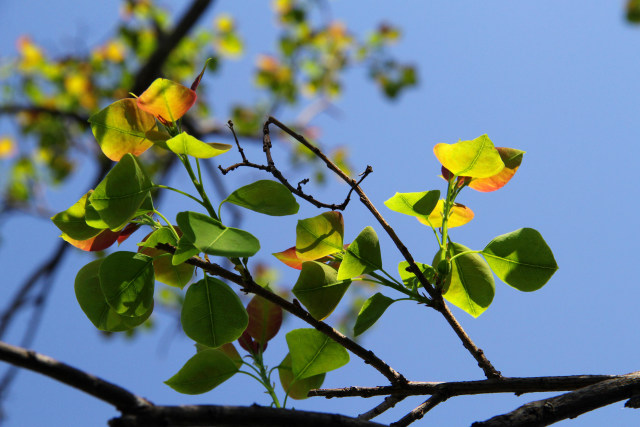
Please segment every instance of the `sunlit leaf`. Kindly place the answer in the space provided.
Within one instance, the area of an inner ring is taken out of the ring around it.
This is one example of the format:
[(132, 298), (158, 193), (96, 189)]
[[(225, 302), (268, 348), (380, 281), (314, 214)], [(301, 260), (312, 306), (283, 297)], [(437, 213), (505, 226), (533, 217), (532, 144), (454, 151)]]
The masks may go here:
[(278, 182), (270, 180), (261, 180), (242, 187), (236, 190), (227, 197), (221, 204), (228, 202), (261, 213), (273, 216), (278, 216), (291, 215), (297, 213), (299, 209), (299, 205), (290, 191), (285, 186)]
[(551, 250), (537, 230), (529, 228), (522, 228), (515, 231), (496, 237), (486, 246), (482, 252), (487, 262), (495, 274), (506, 283), (515, 288), (522, 291), (534, 291), (541, 288), (548, 281), (558, 268), (557, 264)]
[(260, 296), (255, 295), (247, 305), (246, 309), (249, 316), (249, 322), (246, 331), (255, 341), (261, 344), (263, 349), (265, 344), (275, 336), (278, 332), (282, 323), (282, 308)]
[[(448, 228), (451, 228), (461, 226), (469, 222), (473, 219), (474, 215), (473, 211), (469, 208), (461, 204), (455, 203), (453, 207), (450, 210), (448, 224)], [(430, 225), (435, 228), (442, 227), (442, 218), (444, 206), (444, 200), (439, 200), (435, 208), (428, 217), (417, 217), (418, 221), (426, 225)]]
[(440, 196), (440, 190), (431, 190), (431, 191), (408, 193), (395, 193), (395, 195), (383, 203), (391, 210), (411, 216), (427, 216), (433, 211), (437, 204)]
[(89, 118), (92, 131), (104, 154), (113, 161), (118, 161), (127, 153), (138, 156), (154, 144), (146, 133), (153, 131), (158, 132), (155, 118), (150, 114), (138, 108), (135, 99), (128, 98), (117, 101)]
[[(451, 262), (451, 271), (446, 280), (443, 289), (443, 295), (445, 299), (474, 317), (478, 317), (488, 308), (492, 301), (495, 293), (495, 287), (493, 275), (489, 266), (479, 254), (473, 253), (463, 255), (456, 258)], [(458, 243), (450, 243), (448, 259), (455, 255), (470, 249)], [(440, 250), (434, 258), (434, 265), (440, 260)]]
[(150, 316), (153, 310), (153, 304), (146, 313), (140, 316), (133, 317), (123, 316), (119, 314), (107, 304), (105, 297), (100, 286), (99, 275), (99, 269), (104, 259), (100, 259), (93, 261), (81, 268), (77, 274), (74, 286), (76, 297), (81, 308), (86, 315), (97, 329), (110, 332), (118, 332), (132, 329), (141, 324)]
[(85, 207), (87, 199), (92, 192), (90, 191), (65, 211), (60, 212), (51, 218), (54, 224), (68, 237), (77, 241), (81, 241), (89, 239), (98, 235), (103, 230), (92, 227), (87, 224), (85, 218)]
[(347, 280), (337, 281), (337, 271), (330, 266), (314, 261), (307, 261), (302, 264), (302, 268), (298, 279), (292, 291), (302, 304), (304, 305), (314, 318), (321, 320), (327, 317), (336, 307), (350, 285), (351, 281)]
[(153, 304), (154, 286), (154, 272), (151, 257), (133, 252), (119, 251), (108, 255), (101, 264), (99, 271), (100, 286), (108, 304), (117, 313), (124, 316), (137, 317), (145, 315), (151, 308)]
[(286, 335), (286, 339), (291, 358), (291, 368), (295, 381), (321, 374), (337, 369), (349, 362), (349, 355), (346, 349), (342, 346), (317, 330), (316, 329), (297, 329), (290, 332)]
[(214, 348), (236, 340), (247, 327), (249, 318), (245, 309), (236, 293), (222, 281), (205, 275), (205, 278), (189, 286), (186, 293), (181, 313), (181, 321), (183, 329), (186, 335), (198, 343)]
[(198, 352), (186, 362), (184, 366), (173, 376), (164, 383), (180, 393), (187, 394), (199, 394), (204, 393), (213, 389), (234, 375), (239, 369), (232, 359), (228, 357), (225, 353), (217, 349), (206, 349)]
[(89, 197), (90, 204), (97, 212), (102, 220), (114, 231), (123, 227), (133, 218), (143, 202), (148, 196), (149, 191), (153, 184), (141, 167), (136, 158), (130, 154), (126, 154), (111, 170), (95, 189)]
[(380, 246), (377, 235), (372, 227), (368, 226), (363, 230), (349, 246), (344, 255), (338, 271), (337, 280), (349, 279), (378, 270), (382, 268), (382, 264)]
[(343, 247), (344, 225), (342, 214), (335, 211), (330, 211), (308, 219), (299, 220), (296, 227), (296, 249), (298, 258), (305, 260), (315, 260), (327, 255), (342, 251)]
[[(406, 261), (401, 261), (398, 266), (398, 270), (400, 277), (404, 284), (407, 288), (412, 289), (415, 287), (420, 287), (421, 283), (417, 279), (415, 275), (407, 270), (409, 263)], [(415, 263), (422, 272), (430, 283), (434, 283), (435, 279), (435, 269), (431, 265), (419, 263)]]
[(302, 267), (302, 263), (305, 261), (299, 258), (298, 258), (295, 246), (292, 247), (280, 252), (272, 254), (279, 260), (288, 266), (300, 270)]
[[(252, 235), (246, 231), (222, 225), (220, 222), (206, 215), (195, 212), (180, 212), (177, 216), (177, 222), (183, 234), (179, 242), (178, 249), (185, 248), (179, 252), (182, 253), (193, 254), (193, 248), (210, 255), (216, 255), (228, 257), (248, 257), (252, 256), (259, 250), (260, 246), (259, 241)], [(176, 258), (177, 253), (174, 257), (174, 265), (181, 257)]]
[[(169, 228), (163, 227), (146, 236), (143, 240), (144, 244), (137, 251), (147, 255), (153, 257), (153, 266), (156, 280), (162, 283), (182, 289), (192, 279), (195, 266), (186, 263), (182, 263), (178, 265), (173, 265), (172, 260), (172, 254), (166, 252), (155, 248), (158, 243), (165, 243), (173, 246), (177, 246), (177, 240)], [(180, 234), (179, 227), (175, 230)]]
[(354, 328), (354, 336), (358, 336), (368, 329), (383, 315), (386, 310), (394, 301), (394, 300), (379, 293), (376, 293), (364, 303), (358, 315)]
[(182, 154), (191, 156), (196, 158), (205, 159), (211, 158), (227, 152), (232, 146), (228, 144), (218, 143), (206, 143), (199, 140), (185, 132), (183, 132), (168, 140), (156, 143), (156, 144), (177, 154)]
[(493, 176), (500, 172), (504, 167), (503, 163), (498, 152), (487, 135), (483, 135), (473, 140), (467, 141), (460, 141), (454, 144), (439, 143), (434, 148), (434, 152), (441, 164), (455, 175), (460, 176), (468, 176), (474, 178), (484, 178)]
[(167, 79), (157, 78), (137, 99), (137, 104), (139, 108), (156, 117), (161, 118), (169, 122), (174, 122), (181, 118), (195, 103), (197, 97), (196, 92), (182, 85)]
[(278, 367), (278, 371), (281, 384), (288, 396), (294, 399), (298, 400), (307, 398), (308, 392), (312, 389), (320, 388), (325, 378), (326, 374), (323, 373), (295, 381), (291, 366), (291, 355), (288, 353)]
[(491, 177), (474, 179), (470, 182), (469, 187), (482, 192), (489, 192), (497, 190), (501, 188), (514, 176), (522, 161), (525, 152), (517, 149), (501, 147), (496, 147), (505, 166), (499, 173)]

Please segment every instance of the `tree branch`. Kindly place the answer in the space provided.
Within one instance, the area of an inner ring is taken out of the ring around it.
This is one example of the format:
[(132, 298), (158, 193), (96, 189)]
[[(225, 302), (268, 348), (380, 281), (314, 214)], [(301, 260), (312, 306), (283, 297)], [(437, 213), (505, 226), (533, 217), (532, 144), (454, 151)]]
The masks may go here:
[(39, 373), (78, 389), (112, 405), (122, 412), (133, 411), (152, 405), (150, 402), (120, 387), (49, 357), (23, 348), (13, 346), (0, 341), (0, 359), (13, 365), (28, 369)]
[[(252, 280), (248, 280), (215, 264), (194, 256), (185, 262), (208, 272), (213, 275), (221, 277), (242, 287), (243, 291), (258, 295), (279, 306), (299, 318), (338, 343), (376, 369), (393, 384), (402, 384), (408, 382), (405, 378), (379, 358), (371, 351), (366, 349), (325, 323), (316, 319), (295, 300), (290, 302), (256, 283)], [(175, 252), (174, 246), (160, 242), (155, 248), (171, 253)]]
[(370, 420), (380, 415), (389, 409), (393, 408), (395, 405), (406, 398), (406, 396), (391, 395), (385, 398), (382, 403), (381, 403), (370, 410), (358, 416), (358, 419)]
[(323, 396), (328, 398), (339, 397), (370, 397), (384, 395), (406, 396), (439, 394), (453, 396), (499, 393), (513, 393), (518, 394), (537, 392), (570, 391), (593, 385), (604, 381), (626, 377), (618, 375), (576, 375), (572, 376), (520, 377), (503, 377), (499, 379), (492, 379), (473, 381), (445, 382), (411, 382), (396, 385), (373, 387), (350, 387), (338, 389), (318, 389), (310, 391), (309, 396)]
[(401, 419), (395, 422), (390, 425), (392, 427), (405, 427), (410, 424), (422, 418), (424, 414), (432, 409), (440, 403), (444, 402), (449, 396), (441, 394), (434, 394), (422, 404), (417, 407)]
[(607, 380), (558, 396), (529, 403), (507, 414), (497, 416), (483, 422), (475, 422), (472, 427), (535, 426), (548, 425), (569, 418), (573, 418), (598, 408), (632, 397), (640, 392), (640, 371)]

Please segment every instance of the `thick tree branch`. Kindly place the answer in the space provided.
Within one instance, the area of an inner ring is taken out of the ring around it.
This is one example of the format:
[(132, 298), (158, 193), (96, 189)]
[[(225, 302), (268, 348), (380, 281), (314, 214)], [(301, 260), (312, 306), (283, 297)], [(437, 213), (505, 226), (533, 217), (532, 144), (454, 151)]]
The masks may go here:
[[(242, 287), (243, 291), (258, 295), (273, 303), (278, 305), (332, 339), (376, 369), (393, 384), (401, 384), (406, 383), (406, 379), (374, 354), (372, 351), (366, 349), (325, 323), (316, 319), (300, 305), (297, 300), (290, 302), (256, 283), (252, 280), (248, 280), (217, 265), (206, 261), (198, 257), (193, 257), (185, 261), (213, 275), (221, 277)], [(155, 248), (171, 253), (175, 253), (175, 247), (160, 242)]]
[(494, 417), (486, 421), (473, 423), (471, 427), (544, 426), (569, 418), (573, 418), (598, 408), (632, 397), (640, 392), (640, 371), (615, 378), (599, 382), (572, 392), (558, 396), (529, 403), (518, 408), (510, 413)]
[(0, 359), (13, 365), (28, 369), (42, 374), (87, 393), (114, 406), (119, 410), (124, 412), (136, 410), (151, 405), (148, 401), (120, 387), (49, 357), (23, 348), (13, 346), (0, 341)]
[(110, 420), (109, 427), (148, 427), (169, 426), (214, 427), (241, 426), (264, 427), (299, 426), (312, 427), (382, 427), (384, 425), (365, 420), (361, 420), (340, 415), (324, 413), (266, 407), (255, 405), (248, 407), (232, 406), (197, 405), (199, 406), (159, 406), (147, 407), (134, 413)]

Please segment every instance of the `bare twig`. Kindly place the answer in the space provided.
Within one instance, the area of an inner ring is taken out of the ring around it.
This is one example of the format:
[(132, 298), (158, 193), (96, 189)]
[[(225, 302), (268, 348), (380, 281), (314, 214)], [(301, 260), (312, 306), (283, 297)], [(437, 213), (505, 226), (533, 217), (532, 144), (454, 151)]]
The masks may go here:
[[(225, 269), (216, 264), (208, 262), (198, 257), (192, 257), (186, 262), (212, 274), (221, 277), (242, 287), (243, 291), (256, 294), (275, 304), (304, 321), (335, 341), (373, 367), (383, 375), (393, 384), (403, 384), (407, 382), (405, 378), (379, 358), (371, 351), (366, 349), (325, 323), (316, 319), (296, 301), (292, 302), (288, 301), (251, 280), (247, 280), (241, 276)], [(176, 252), (174, 247), (168, 244), (159, 243), (156, 248), (172, 253)]]
[(398, 403), (406, 398), (406, 396), (391, 395), (385, 398), (382, 403), (381, 403), (370, 410), (358, 416), (359, 419), (370, 420), (380, 415), (386, 411), (394, 407)]
[(417, 407), (398, 421), (391, 424), (390, 426), (395, 427), (405, 427), (410, 424), (422, 418), (424, 414), (432, 409), (439, 404), (447, 400), (448, 396), (441, 394), (434, 394), (422, 404)]

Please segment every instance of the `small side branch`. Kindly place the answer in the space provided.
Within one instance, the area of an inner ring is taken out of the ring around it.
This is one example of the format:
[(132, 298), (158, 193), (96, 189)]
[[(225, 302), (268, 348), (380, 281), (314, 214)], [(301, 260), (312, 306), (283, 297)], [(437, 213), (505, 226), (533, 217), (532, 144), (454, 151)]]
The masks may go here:
[[(221, 277), (242, 287), (243, 291), (258, 295), (279, 306), (304, 321), (335, 341), (373, 367), (383, 375), (393, 384), (403, 384), (407, 382), (405, 378), (379, 358), (371, 351), (366, 349), (325, 323), (316, 319), (295, 300), (291, 302), (264, 288), (253, 281), (244, 279), (243, 277), (225, 269), (216, 264), (205, 261), (198, 257), (192, 257), (186, 262), (212, 274)], [(160, 242), (155, 248), (171, 253), (175, 253), (175, 247)]]
[(405, 416), (396, 422), (389, 425), (392, 427), (405, 427), (420, 419), (429, 411), (439, 404), (447, 400), (448, 396), (441, 394), (434, 394), (422, 404), (417, 407)]
[(406, 396), (391, 395), (385, 398), (382, 403), (373, 408), (365, 413), (358, 416), (358, 419), (370, 420), (380, 415), (388, 410), (392, 408), (398, 403), (406, 398)]
[(31, 370), (52, 378), (60, 382), (78, 389), (112, 405), (122, 412), (136, 411), (142, 408), (152, 406), (147, 400), (132, 393), (123, 388), (44, 355), (19, 347), (0, 342), (0, 360), (4, 361), (13, 365)]

